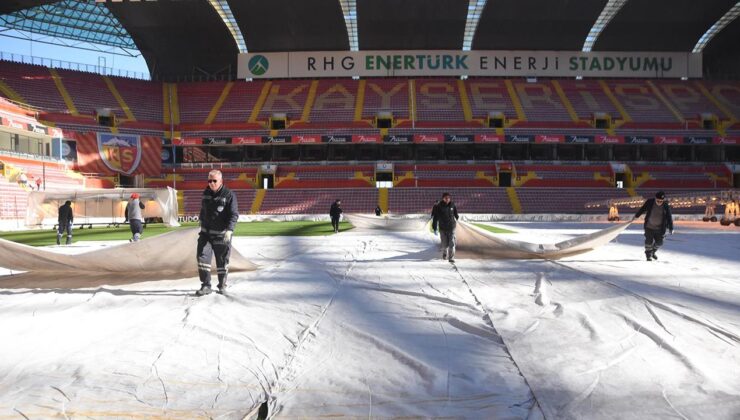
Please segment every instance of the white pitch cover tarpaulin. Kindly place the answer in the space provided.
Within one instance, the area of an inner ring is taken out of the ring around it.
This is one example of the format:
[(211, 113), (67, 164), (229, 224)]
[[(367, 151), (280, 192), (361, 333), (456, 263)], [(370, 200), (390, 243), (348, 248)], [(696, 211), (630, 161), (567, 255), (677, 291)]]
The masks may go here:
[(415, 215), (385, 215), (379, 216), (364, 214), (345, 214), (344, 217), (354, 226), (359, 229), (375, 229), (395, 231), (418, 231), (424, 229), (428, 222), (429, 218), (427, 215), (426, 217)]
[[(512, 240), (493, 233), (461, 220), (458, 224), (456, 230), (456, 249), (458, 258), (479, 259), (491, 258), (496, 259), (555, 259), (587, 252), (610, 242), (628, 227), (630, 223), (619, 224), (585, 235), (580, 235), (570, 239), (555, 243), (537, 243)], [(427, 227), (430, 219), (426, 216), (393, 216), (389, 215), (377, 216), (358, 214), (349, 214), (344, 215), (350, 223), (358, 229), (396, 231), (420, 231)]]
[[(27, 272), (21, 276), (27, 287), (42, 287), (33, 280), (64, 279), (103, 279), (114, 283), (118, 278), (148, 280), (173, 279), (194, 277), (198, 275), (196, 255), (198, 228), (173, 231), (132, 243), (125, 243), (75, 255), (64, 254), (0, 239), (0, 266), (7, 269)], [(229, 265), (229, 270), (233, 272), (257, 270), (257, 266), (249, 261), (237, 251), (232, 249)], [(0, 282), (0, 287), (9, 287), (8, 282), (17, 276), (4, 276)], [(217, 265), (213, 264), (214, 271)]]
[(588, 234), (576, 236), (570, 239), (552, 244), (519, 241), (505, 238), (468, 223), (460, 221), (457, 226), (456, 233), (456, 244), (457, 258), (481, 259), (485, 258), (534, 259), (556, 259), (579, 254), (590, 251), (606, 244), (613, 240), (632, 223), (626, 223), (620, 224)]
[(142, 211), (145, 218), (160, 217), (167, 226), (179, 226), (178, 219), (178, 212), (177, 191), (167, 186), (167, 189), (135, 188), (65, 190), (34, 191), (29, 194), (26, 222), (26, 226), (39, 226), (45, 222), (53, 224), (57, 224), (58, 208), (68, 200), (72, 201), (75, 223), (110, 223), (123, 221), (125, 208), (132, 193), (139, 193), (141, 202), (147, 207)]

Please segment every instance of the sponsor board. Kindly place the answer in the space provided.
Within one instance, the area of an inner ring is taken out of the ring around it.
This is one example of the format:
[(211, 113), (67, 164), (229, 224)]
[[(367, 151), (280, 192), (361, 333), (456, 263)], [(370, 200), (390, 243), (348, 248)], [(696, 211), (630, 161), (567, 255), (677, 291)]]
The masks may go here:
[(173, 140), (173, 144), (176, 145), (185, 145), (183, 146), (192, 145), (200, 145), (204, 142), (202, 138), (188, 137), (190, 138), (176, 138)]
[(531, 143), (533, 139), (533, 136), (529, 135), (506, 135), (506, 142), (509, 143)]
[(229, 137), (204, 137), (203, 140), (202, 144), (205, 145), (226, 145), (231, 144), (232, 139)]
[(535, 143), (540, 144), (549, 144), (554, 143), (556, 144), (565, 142), (565, 139), (563, 135), (537, 135), (535, 138)]
[(325, 136), (321, 136), (321, 141), (324, 143), (351, 143), (352, 141), (352, 136), (346, 135), (323, 135)]
[(674, 145), (681, 144), (683, 143), (683, 139), (681, 137), (677, 136), (656, 136), (654, 142), (657, 144), (669, 144)]
[(632, 144), (653, 144), (655, 139), (651, 136), (624, 136), (625, 142), (625, 143)]
[(566, 143), (577, 144), (591, 144), (595, 142), (594, 137), (594, 136), (571, 135), (567, 135), (569, 136), (565, 136), (565, 141)]
[(291, 136), (263, 136), (262, 139), (262, 143), (265, 144), (287, 144), (291, 143)]
[(684, 144), (691, 144), (702, 145), (711, 144), (713, 143), (713, 139), (712, 137), (704, 136), (687, 136), (689, 137), (684, 137)]
[(413, 136), (413, 143), (443, 143), (445, 139), (442, 134), (417, 134)]
[(318, 135), (297, 135), (292, 137), (292, 143), (305, 144), (317, 144), (321, 143), (321, 137)]
[(28, 127), (29, 131), (31, 131), (38, 134), (48, 135), (48, 131), (47, 127), (41, 125), (31, 124), (29, 122)]
[(239, 145), (254, 145), (261, 144), (261, 136), (247, 136), (243, 137), (236, 137), (232, 138), (232, 144)]
[(572, 51), (506, 51), (415, 50), (403, 51), (339, 51), (252, 53), (241, 53), (237, 59), (238, 78), (317, 78), (324, 77), (453, 76), (540, 77), (622, 77), (659, 78), (702, 77), (702, 54), (682, 52), (594, 52)]
[(472, 143), (475, 141), (475, 137), (472, 135), (445, 135), (445, 139), (444, 137), (445, 142), (452, 143)]
[(474, 139), (476, 143), (502, 143), (506, 140), (504, 135), (488, 134), (477, 134)]
[(712, 143), (715, 144), (728, 144), (733, 145), (740, 144), (740, 138), (736, 137), (714, 137)]
[(599, 135), (595, 136), (595, 143), (600, 144), (624, 144), (625, 140), (624, 136)]
[(412, 139), (413, 140), (411, 135), (388, 135), (383, 138), (383, 142), (387, 144), (403, 144), (412, 143)]
[(380, 135), (352, 135), (352, 143), (380, 143), (381, 139)]

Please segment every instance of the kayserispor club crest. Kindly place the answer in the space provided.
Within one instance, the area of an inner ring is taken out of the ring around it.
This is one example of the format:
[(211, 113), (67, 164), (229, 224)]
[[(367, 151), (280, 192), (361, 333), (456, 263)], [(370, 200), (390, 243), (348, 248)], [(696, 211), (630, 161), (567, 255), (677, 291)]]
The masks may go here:
[(99, 154), (103, 163), (111, 170), (127, 175), (131, 175), (138, 167), (140, 163), (142, 155), (142, 147), (140, 137), (136, 135), (119, 134), (101, 133), (97, 133), (97, 139)]

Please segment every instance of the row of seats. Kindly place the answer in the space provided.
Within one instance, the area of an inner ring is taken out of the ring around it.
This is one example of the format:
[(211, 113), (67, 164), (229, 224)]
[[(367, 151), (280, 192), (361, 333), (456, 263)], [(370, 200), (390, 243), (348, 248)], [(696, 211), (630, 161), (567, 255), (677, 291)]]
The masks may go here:
[[(470, 165), (416, 164), (399, 164), (394, 166), (394, 187), (493, 187), (498, 185), (498, 173), (495, 165), (474, 164)], [(732, 172), (725, 165), (650, 165), (632, 164), (628, 166), (632, 173), (632, 185), (654, 188), (729, 188), (732, 184)], [(614, 186), (615, 175), (610, 165), (573, 165), (513, 164), (513, 186), (518, 187), (566, 187), (601, 188)], [(374, 188), (375, 172), (371, 165), (331, 165), (301, 166), (279, 165), (273, 182), (277, 189), (311, 188)], [(258, 171), (256, 167), (223, 169), (226, 183), (234, 188), (255, 188), (260, 181), (256, 179)], [(178, 189), (204, 189), (203, 182), (209, 169), (199, 168), (180, 168), (174, 173)], [(161, 177), (146, 178), (146, 187), (164, 187), (173, 184), (172, 173), (163, 173)]]
[[(394, 214), (403, 214), (430, 213), (432, 207), (440, 198), (443, 192), (449, 192), (461, 213), (481, 213), (510, 214), (514, 212), (505, 188), (457, 188), (448, 190), (443, 188), (394, 188), (389, 190), (389, 213)], [(350, 213), (372, 213), (378, 204), (378, 189), (318, 189), (314, 190), (267, 190), (259, 214), (327, 214), (330, 206), (337, 199), (341, 199), (344, 211)], [(605, 214), (606, 208), (586, 209), (585, 204), (590, 202), (630, 198), (626, 190), (610, 188), (518, 188), (516, 192), (523, 214), (550, 214), (555, 213), (578, 214)], [(185, 215), (197, 215), (200, 208), (200, 192), (185, 191)], [(254, 197), (253, 192), (237, 190), (241, 213), (249, 213)], [(694, 190), (690, 189), (666, 190), (668, 197), (713, 190), (709, 189)], [(636, 192), (644, 197), (650, 197), (655, 193), (655, 189), (641, 189)], [(677, 213), (697, 213), (697, 209), (684, 209), (676, 208)], [(622, 209), (629, 213), (635, 210)]]
[(9, 168), (18, 175), (21, 172), (25, 173), (29, 183), (35, 188), (35, 182), (36, 178), (41, 178), (46, 188), (81, 188), (84, 184), (84, 177), (69, 170), (64, 165), (54, 162), (46, 162), (9, 156), (0, 156), (0, 161), (6, 169), (6, 173), (10, 172)]
[[(536, 127), (539, 122), (575, 128), (580, 120), (590, 121), (596, 112), (606, 112), (614, 119), (624, 119), (623, 129), (639, 129), (655, 125), (670, 129), (684, 129), (689, 119), (695, 128), (700, 113), (711, 113), (723, 120), (736, 120), (740, 115), (740, 83), (732, 82), (625, 79), (596, 80), (544, 79), (529, 83), (522, 79), (492, 79), (476, 77), (462, 81), (454, 78), (420, 78), (416, 79), (386, 78), (359, 80), (343, 79), (212, 82), (196, 82), (172, 84), (173, 89), (160, 82), (142, 81), (67, 70), (53, 70), (39, 66), (0, 61), (0, 78), (26, 102), (54, 114), (64, 114), (69, 112), (54, 78), (65, 88), (79, 112), (89, 116), (97, 108), (115, 108), (121, 118), (125, 114), (105, 79), (110, 81), (138, 121), (148, 121), (166, 125), (163, 110), (171, 100), (179, 119), (175, 124), (244, 123), (251, 121), (266, 121), (274, 112), (286, 113), (291, 121), (309, 121), (317, 126), (338, 124), (346, 126), (359, 119), (371, 120), (377, 111), (391, 111), (397, 119), (413, 119), (421, 123), (453, 124), (466, 121), (466, 116), (484, 120), (490, 111), (499, 111), (512, 120), (519, 120), (522, 126)], [(359, 115), (355, 113), (358, 95), (364, 97)]]

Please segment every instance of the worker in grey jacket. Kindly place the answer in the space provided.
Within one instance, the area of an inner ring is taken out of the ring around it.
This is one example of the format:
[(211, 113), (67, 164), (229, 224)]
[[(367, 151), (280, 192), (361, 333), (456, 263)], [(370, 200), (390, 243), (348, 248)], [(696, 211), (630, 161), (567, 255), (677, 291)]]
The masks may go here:
[(137, 193), (132, 193), (130, 197), (131, 199), (128, 203), (125, 210), (125, 221), (129, 222), (132, 235), (130, 242), (138, 242), (140, 239), (143, 232), (143, 226), (144, 218), (142, 214), (142, 210), (145, 209), (145, 205), (140, 201), (140, 195)]

